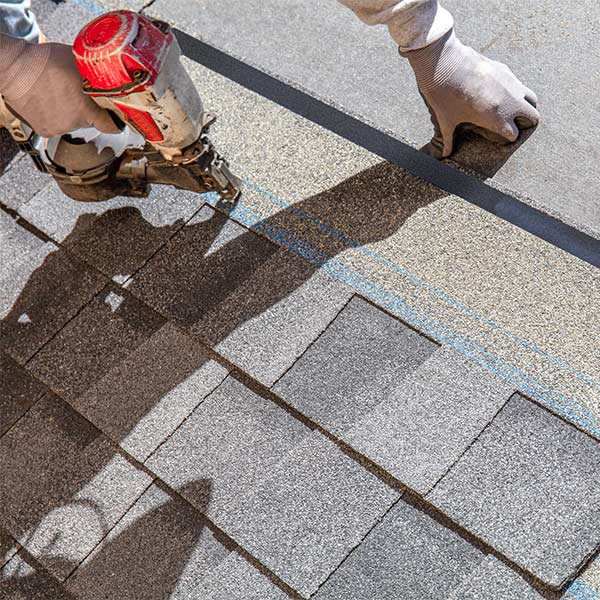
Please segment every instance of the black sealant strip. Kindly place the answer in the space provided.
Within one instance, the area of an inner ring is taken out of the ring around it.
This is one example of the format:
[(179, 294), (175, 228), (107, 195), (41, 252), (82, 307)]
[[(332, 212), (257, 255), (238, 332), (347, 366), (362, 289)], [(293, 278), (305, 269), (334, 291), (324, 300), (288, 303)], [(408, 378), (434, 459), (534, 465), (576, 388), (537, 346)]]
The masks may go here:
[(461, 172), (432, 158), (407, 144), (276, 78), (226, 53), (179, 30), (174, 31), (185, 56), (260, 95), (358, 145), (447, 192), (455, 195), (544, 240), (580, 259), (596, 267), (600, 267), (600, 240), (586, 234), (554, 217), (534, 208), (470, 175)]

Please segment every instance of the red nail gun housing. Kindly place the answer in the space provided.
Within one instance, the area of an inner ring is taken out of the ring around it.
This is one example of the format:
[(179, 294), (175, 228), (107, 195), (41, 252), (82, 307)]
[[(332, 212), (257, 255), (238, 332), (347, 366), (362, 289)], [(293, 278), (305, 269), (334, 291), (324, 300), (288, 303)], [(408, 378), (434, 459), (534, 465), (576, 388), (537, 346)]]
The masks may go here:
[(203, 121), (203, 108), (201, 100), (192, 81), (180, 62), (180, 48), (168, 25), (131, 11), (121, 10), (102, 15), (85, 26), (78, 35), (72, 47), (84, 85), (84, 90), (102, 107), (117, 113), (121, 119), (141, 133), (151, 145), (169, 160), (181, 155), (184, 149), (196, 142), (201, 132)]

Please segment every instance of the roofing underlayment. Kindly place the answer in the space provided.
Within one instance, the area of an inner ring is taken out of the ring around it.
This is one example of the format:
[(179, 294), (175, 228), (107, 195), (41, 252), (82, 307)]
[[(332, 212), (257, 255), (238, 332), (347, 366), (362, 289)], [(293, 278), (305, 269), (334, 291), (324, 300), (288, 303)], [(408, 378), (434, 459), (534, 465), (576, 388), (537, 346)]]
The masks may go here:
[[(101, 204), (70, 201), (23, 156), (16, 155), (0, 179), (0, 599), (223, 600), (483, 600), (600, 599), (600, 366), (600, 280), (598, 268), (520, 227), (394, 164), (196, 61), (183, 59), (207, 106), (221, 115), (211, 137), (244, 181), (244, 194), (235, 208), (223, 208), (216, 197), (156, 187), (148, 200), (118, 198)], [(509, 175), (498, 165), (495, 185), (574, 226), (591, 210), (586, 233), (596, 233), (593, 171), (577, 164), (570, 191), (555, 187), (545, 139), (556, 134), (550, 117), (507, 161)], [(225, 35), (230, 11), (243, 5), (242, 29), (257, 18), (246, 9), (274, 3), (157, 0), (149, 9), (192, 35)], [(93, 13), (118, 6), (141, 9), (143, 3), (82, 0), (55, 4), (41, 0), (36, 4), (47, 37), (69, 41)], [(282, 73), (262, 59), (271, 40), (263, 33), (236, 54), (336, 101), (344, 88), (320, 89), (330, 55), (317, 62), (311, 33), (300, 37), (315, 75)], [(290, 22), (303, 22), (304, 3), (290, 1)], [(544, 35), (533, 25), (521, 35), (541, 47)], [(272, 31), (284, 36), (290, 23), (273, 18)], [(350, 47), (359, 25), (351, 25), (340, 46)], [(388, 52), (372, 42), (369, 55)], [(481, 45), (493, 35), (480, 30)], [(323, 1), (323, 11), (341, 10)], [(362, 26), (364, 36), (380, 35)]]

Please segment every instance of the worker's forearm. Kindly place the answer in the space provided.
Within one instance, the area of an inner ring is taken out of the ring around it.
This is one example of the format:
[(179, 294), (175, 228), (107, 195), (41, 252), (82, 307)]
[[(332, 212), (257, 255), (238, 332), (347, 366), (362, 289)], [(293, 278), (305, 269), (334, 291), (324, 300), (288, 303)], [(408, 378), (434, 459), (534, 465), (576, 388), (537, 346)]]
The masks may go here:
[(392, 36), (403, 51), (418, 49), (428, 45), (445, 35), (453, 27), (453, 20), (451, 14), (441, 6), (437, 0), (338, 0), (343, 4), (353, 10), (361, 20), (371, 25), (378, 24), (386, 24)]
[(27, 41), (9, 36), (4, 34), (0, 34), (0, 93), (9, 99), (18, 98), (27, 93), (35, 81), (37, 81), (46, 66), (50, 50), (46, 45), (31, 44)]
[(34, 15), (31, 11), (31, 7), (30, 0), (0, 0), (0, 33), (6, 34), (33, 42), (38, 41), (39, 33), (39, 29)]

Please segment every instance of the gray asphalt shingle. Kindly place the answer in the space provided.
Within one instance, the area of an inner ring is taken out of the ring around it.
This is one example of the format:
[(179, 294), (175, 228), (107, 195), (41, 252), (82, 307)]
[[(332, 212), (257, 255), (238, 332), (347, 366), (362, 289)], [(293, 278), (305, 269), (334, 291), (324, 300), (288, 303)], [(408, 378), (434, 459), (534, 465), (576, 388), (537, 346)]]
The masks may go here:
[(543, 596), (523, 579), (520, 575), (492, 556), (488, 556), (478, 568), (474, 571), (470, 577), (466, 578), (458, 589), (445, 600), (543, 600)]
[(379, 405), (344, 436), (344, 440), (408, 486), (424, 495), (429, 491), (471, 444), (516, 390), (513, 386), (448, 347), (441, 347)]
[(29, 369), (52, 389), (68, 400), (75, 399), (145, 341), (164, 324), (164, 319), (122, 289), (110, 284), (104, 289), (39, 352), (28, 365)]
[(14, 538), (22, 544), (52, 573), (61, 579), (66, 578), (75, 567), (94, 547), (123, 515), (152, 481), (148, 475), (134, 468), (115, 452), (104, 436), (64, 402), (48, 393), (0, 441), (0, 521)]
[(428, 499), (442, 511), (549, 585), (559, 587), (567, 582), (596, 548), (600, 537), (600, 443), (521, 396), (516, 394), (468, 451), (428, 495)]
[(447, 528), (417, 507), (401, 500), (373, 530), (362, 543), (327, 581), (315, 596), (315, 600), (447, 600), (448, 595), (480, 564), (484, 557), (482, 553), (455, 532)]
[(256, 234), (228, 220), (226, 216), (206, 206), (134, 277), (129, 289), (160, 312), (200, 337), (222, 355), (265, 384), (270, 385), (284, 373), (331, 321), (352, 295), (350, 290), (316, 270), (313, 265)]
[(341, 312), (322, 335), (278, 382), (272, 389), (301, 412), (327, 429), (341, 436), (351, 426), (402, 385), (403, 379), (429, 357), (438, 346), (402, 323), (361, 298), (355, 297)]
[(172, 498), (153, 485), (140, 498), (89, 557), (84, 561), (67, 583), (67, 588), (83, 600), (99, 600), (109, 598), (124, 600), (146, 600), (153, 599), (188, 600), (194, 598), (203, 598), (203, 579), (229, 554), (229, 550), (222, 545), (200, 519), (198, 515), (187, 503)]
[(209, 358), (197, 342), (179, 330), (171, 323), (167, 323), (154, 333), (125, 359), (114, 367), (99, 381), (83, 394), (70, 401), (74, 407), (134, 457), (143, 463), (156, 449), (227, 375), (227, 370)]
[(44, 386), (38, 382), (15, 362), (4, 354), (0, 353), (0, 437), (38, 400), (45, 391)]
[(217, 523), (238, 542), (283, 580), (305, 597), (312, 595), (378, 520), (399, 497), (399, 493), (390, 488), (347, 456), (335, 445), (317, 432), (313, 432), (266, 474), (263, 480), (250, 497), (241, 499), (239, 503), (217, 517)]
[(33, 566), (19, 553), (12, 558), (0, 571), (0, 598), (8, 600), (77, 600), (74, 596), (66, 591), (58, 582), (42, 571), (38, 570)]
[[(254, 393), (238, 381), (230, 377), (213, 392), (173, 434), (145, 464), (175, 489), (179, 490), (193, 504), (213, 516), (227, 513), (231, 506), (250, 495), (257, 481), (273, 469), (282, 456), (291, 450), (304, 437), (310, 434), (310, 430), (278, 406)], [(211, 481), (209, 503), (204, 488), (185, 488), (189, 482), (204, 479)]]

